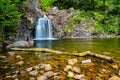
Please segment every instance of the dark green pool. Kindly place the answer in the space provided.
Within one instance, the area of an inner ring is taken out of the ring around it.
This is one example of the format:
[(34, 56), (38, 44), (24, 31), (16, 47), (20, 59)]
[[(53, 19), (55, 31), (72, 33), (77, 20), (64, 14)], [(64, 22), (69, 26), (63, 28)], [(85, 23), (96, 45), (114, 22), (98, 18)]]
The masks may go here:
[(79, 52), (86, 51), (90, 51), (98, 53), (107, 55), (112, 57), (120, 61), (120, 39), (60, 39), (62, 40), (47, 41), (49, 40), (43, 41), (36, 41), (36, 45), (34, 46), (39, 47), (52, 48), (52, 49), (68, 52)]

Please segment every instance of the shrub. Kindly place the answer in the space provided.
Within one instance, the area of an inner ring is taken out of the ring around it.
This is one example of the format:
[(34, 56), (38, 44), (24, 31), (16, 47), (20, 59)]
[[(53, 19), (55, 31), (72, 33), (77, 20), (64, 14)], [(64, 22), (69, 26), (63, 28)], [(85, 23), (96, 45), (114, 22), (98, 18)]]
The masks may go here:
[(50, 7), (58, 0), (40, 0), (41, 6), (42, 6), (42, 10), (47, 11), (51, 8)]

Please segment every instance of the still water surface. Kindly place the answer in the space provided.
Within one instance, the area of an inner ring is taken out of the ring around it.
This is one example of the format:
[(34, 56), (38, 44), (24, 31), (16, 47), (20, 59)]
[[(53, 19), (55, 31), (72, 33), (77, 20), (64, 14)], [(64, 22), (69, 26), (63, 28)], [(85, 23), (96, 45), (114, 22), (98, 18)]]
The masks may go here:
[(60, 39), (62, 40), (57, 40), (49, 41), (51, 40), (41, 41), (35, 41), (35, 47), (39, 47), (50, 48), (56, 50), (58, 50), (68, 52), (78, 52), (87, 51), (91, 51), (97, 53), (104, 54), (112, 57), (120, 61), (120, 39)]

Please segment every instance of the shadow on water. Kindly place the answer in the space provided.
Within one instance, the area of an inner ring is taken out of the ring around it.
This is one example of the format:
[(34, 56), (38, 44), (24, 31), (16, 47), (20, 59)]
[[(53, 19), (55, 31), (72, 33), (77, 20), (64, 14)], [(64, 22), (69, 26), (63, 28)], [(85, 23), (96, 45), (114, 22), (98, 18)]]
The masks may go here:
[(35, 47), (40, 48), (38, 47), (45, 48), (50, 48), (51, 50), (53, 41), (51, 40), (35, 40)]

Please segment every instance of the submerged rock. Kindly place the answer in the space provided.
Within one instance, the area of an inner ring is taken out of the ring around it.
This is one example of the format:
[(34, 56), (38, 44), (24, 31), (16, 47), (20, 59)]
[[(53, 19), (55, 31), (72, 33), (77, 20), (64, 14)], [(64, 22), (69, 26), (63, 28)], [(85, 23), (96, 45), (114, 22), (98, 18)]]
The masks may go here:
[(118, 74), (120, 77), (120, 71), (119, 69)]
[(19, 74), (21, 72), (19, 71), (13, 71), (12, 74)]
[(46, 64), (44, 63), (40, 63), (39, 65), (41, 69), (45, 68)]
[(6, 56), (0, 56), (0, 59), (6, 59)]
[(85, 80), (85, 75), (83, 74), (79, 74), (81, 75), (76, 74), (74, 77), (74, 79), (83, 80)]
[(74, 58), (75, 59), (72, 59), (68, 60), (68, 63), (69, 65), (73, 65), (77, 63), (78, 61), (78, 60)]
[(24, 61), (20, 61), (15, 64), (22, 66), (24, 63)]
[(82, 61), (82, 64), (88, 64), (92, 62), (91, 59), (86, 60)]
[(12, 56), (13, 55), (16, 53), (14, 51), (10, 51), (9, 53), (8, 51), (8, 55)]
[(68, 71), (68, 73), (67, 77), (72, 78), (74, 77), (74, 72), (70, 71)]
[(37, 76), (38, 72), (37, 70), (33, 70), (35, 71), (30, 71), (29, 74), (31, 76)]
[(110, 66), (114, 69), (118, 69), (118, 66), (116, 65), (112, 65)]
[(37, 80), (46, 80), (47, 78), (47, 77), (43, 75), (38, 77), (37, 76)]
[(54, 76), (54, 72), (52, 71), (47, 71), (49, 72), (45, 72), (44, 75), (44, 76), (49, 77), (50, 77)]
[(39, 65), (37, 65), (33, 67), (35, 70), (39, 70), (40, 69)]
[(46, 64), (44, 68), (46, 70), (44, 71), (48, 71), (52, 70), (52, 66), (50, 64)]
[(25, 70), (29, 72), (30, 71), (32, 71), (33, 67), (30, 67)]
[(66, 65), (66, 67), (64, 69), (65, 72), (73, 68), (72, 67), (71, 65)]
[(37, 80), (33, 77), (31, 77), (30, 80)]
[(80, 68), (77, 67), (73, 67), (72, 70), (73, 72), (80, 73)]
[(22, 56), (18, 55), (17, 54), (16, 59), (18, 59), (22, 60), (23, 59)]
[(120, 80), (120, 77), (116, 76), (112, 76), (109, 80)]

